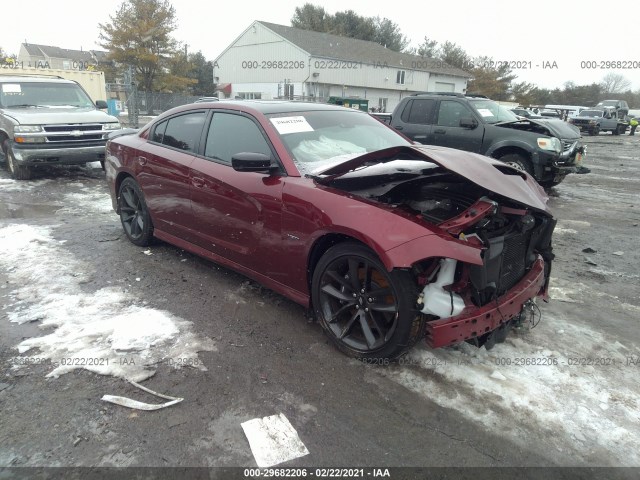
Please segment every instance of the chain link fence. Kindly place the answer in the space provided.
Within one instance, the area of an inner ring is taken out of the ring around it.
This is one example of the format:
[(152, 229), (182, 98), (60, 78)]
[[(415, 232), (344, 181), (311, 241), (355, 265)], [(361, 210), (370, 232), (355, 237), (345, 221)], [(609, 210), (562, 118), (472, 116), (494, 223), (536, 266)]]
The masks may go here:
[(128, 84), (116, 84), (106, 84), (109, 99), (118, 100), (123, 109), (119, 113), (119, 118), (124, 127), (138, 128), (146, 123), (154, 117), (165, 111), (178, 106), (192, 103), (200, 97), (198, 96), (172, 93), (154, 92), (142, 92), (138, 91), (135, 85)]

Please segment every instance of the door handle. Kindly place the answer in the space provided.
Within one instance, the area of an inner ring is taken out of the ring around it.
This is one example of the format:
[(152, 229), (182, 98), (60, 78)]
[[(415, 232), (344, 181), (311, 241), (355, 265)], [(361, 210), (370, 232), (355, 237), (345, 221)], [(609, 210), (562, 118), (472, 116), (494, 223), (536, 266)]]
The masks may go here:
[(192, 184), (196, 187), (200, 188), (204, 186), (205, 185), (205, 181), (203, 178), (197, 177), (192, 177)]
[(398, 130), (403, 130), (403, 127), (401, 126), (396, 126), (395, 129)]
[(139, 164), (142, 166), (146, 165), (147, 162), (147, 158), (140, 156), (137, 159)]
[(435, 128), (434, 133), (439, 134), (446, 134), (446, 130), (444, 129), (436, 129)]

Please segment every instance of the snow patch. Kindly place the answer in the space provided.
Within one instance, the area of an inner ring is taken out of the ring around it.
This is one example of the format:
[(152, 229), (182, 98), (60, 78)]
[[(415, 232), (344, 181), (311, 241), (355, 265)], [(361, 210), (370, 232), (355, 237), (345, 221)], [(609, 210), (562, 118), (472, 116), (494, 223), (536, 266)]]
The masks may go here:
[(81, 188), (81, 192), (66, 193), (64, 196), (65, 207), (56, 211), (56, 214), (67, 214), (71, 213), (82, 214), (86, 214), (87, 212), (101, 214), (106, 213), (115, 214), (113, 208), (110, 195), (103, 190), (105, 189), (99, 187), (89, 188)]
[[(546, 313), (541, 326), (532, 330), (512, 332), (505, 342), (488, 351), (464, 343), (448, 348), (433, 350), (421, 345), (409, 353), (410, 365), (374, 371), (382, 374), (444, 407), (452, 409), (499, 434), (508, 435), (515, 443), (544, 441), (550, 452), (562, 452), (563, 458), (575, 459), (575, 465), (640, 466), (640, 384), (637, 380), (637, 367), (628, 365), (628, 357), (621, 350), (638, 351), (635, 345), (625, 346), (584, 325), (570, 324), (564, 316), (552, 317)], [(562, 336), (553, 325), (562, 325)]]
[(165, 361), (175, 367), (187, 364), (207, 370), (197, 359), (197, 351), (216, 351), (215, 347), (210, 339), (200, 337), (192, 332), (192, 324), (167, 312), (137, 305), (136, 299), (114, 287), (103, 288), (91, 293), (80, 290), (80, 283), (89, 277), (88, 266), (78, 260), (51, 236), (49, 228), (24, 225), (11, 225), (0, 229), (0, 243), (4, 246), (0, 263), (5, 269), (12, 285), (20, 285), (8, 295), (12, 301), (7, 316), (11, 322), (20, 323), (38, 321), (47, 334), (40, 337), (26, 339), (16, 346), (20, 354), (37, 349), (41, 350), (36, 356), (50, 358), (54, 366), (47, 376), (54, 377), (82, 368), (101, 374), (117, 376), (139, 382), (153, 375), (157, 364)]
[(8, 178), (0, 179), (0, 192), (10, 192), (27, 191), (41, 187), (43, 185), (52, 181), (51, 179), (47, 179), (30, 181), (26, 181), (22, 180), (18, 181), (14, 179)]

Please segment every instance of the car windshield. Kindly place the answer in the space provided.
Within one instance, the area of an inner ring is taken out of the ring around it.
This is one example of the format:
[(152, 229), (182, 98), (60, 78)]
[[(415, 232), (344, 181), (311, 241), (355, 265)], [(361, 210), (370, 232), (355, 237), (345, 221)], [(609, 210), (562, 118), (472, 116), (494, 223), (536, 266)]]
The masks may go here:
[(519, 120), (515, 114), (506, 108), (490, 100), (485, 99), (479, 100), (475, 100), (471, 99), (471, 104), (475, 107), (477, 111), (483, 118), (485, 122), (492, 124), (502, 122), (513, 122)]
[(297, 112), (274, 114), (268, 116), (293, 158), (301, 174), (311, 174), (367, 153), (395, 146), (405, 146), (412, 145), (409, 141), (367, 114), (344, 108), (344, 110)]
[(598, 106), (608, 106), (615, 107), (618, 105), (619, 101), (615, 100), (611, 100), (609, 101), (605, 101), (598, 103)]
[(4, 108), (51, 107), (93, 107), (93, 103), (87, 95), (79, 86), (75, 84), (35, 82), (25, 82), (21, 83), (5, 83), (0, 85), (0, 105)]
[(598, 117), (602, 116), (602, 111), (596, 110), (584, 110), (578, 115), (588, 117)]

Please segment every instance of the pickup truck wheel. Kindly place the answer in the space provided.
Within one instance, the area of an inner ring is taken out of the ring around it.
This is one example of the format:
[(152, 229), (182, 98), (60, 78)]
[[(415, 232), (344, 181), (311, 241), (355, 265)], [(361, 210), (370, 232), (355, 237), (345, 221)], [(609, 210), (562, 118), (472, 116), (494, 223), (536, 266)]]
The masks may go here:
[(626, 132), (626, 126), (624, 125), (620, 125), (618, 128), (618, 134), (620, 135), (624, 135)]
[(529, 160), (523, 156), (519, 154), (506, 154), (498, 159), (510, 166), (519, 170), (524, 171), (532, 175), (533, 175), (533, 169), (531, 164)]
[(17, 164), (9, 143), (8, 139), (3, 142), (2, 148), (4, 152), (6, 164), (8, 170), (15, 180), (29, 180), (32, 175), (31, 169), (27, 166)]
[(600, 127), (599, 126), (595, 126), (590, 132), (591, 135), (596, 136), (598, 135), (600, 131)]
[(616, 125), (615, 129), (612, 130), (612, 134), (614, 135), (618, 135), (620, 134), (619, 129), (618, 125), (617, 127)]

